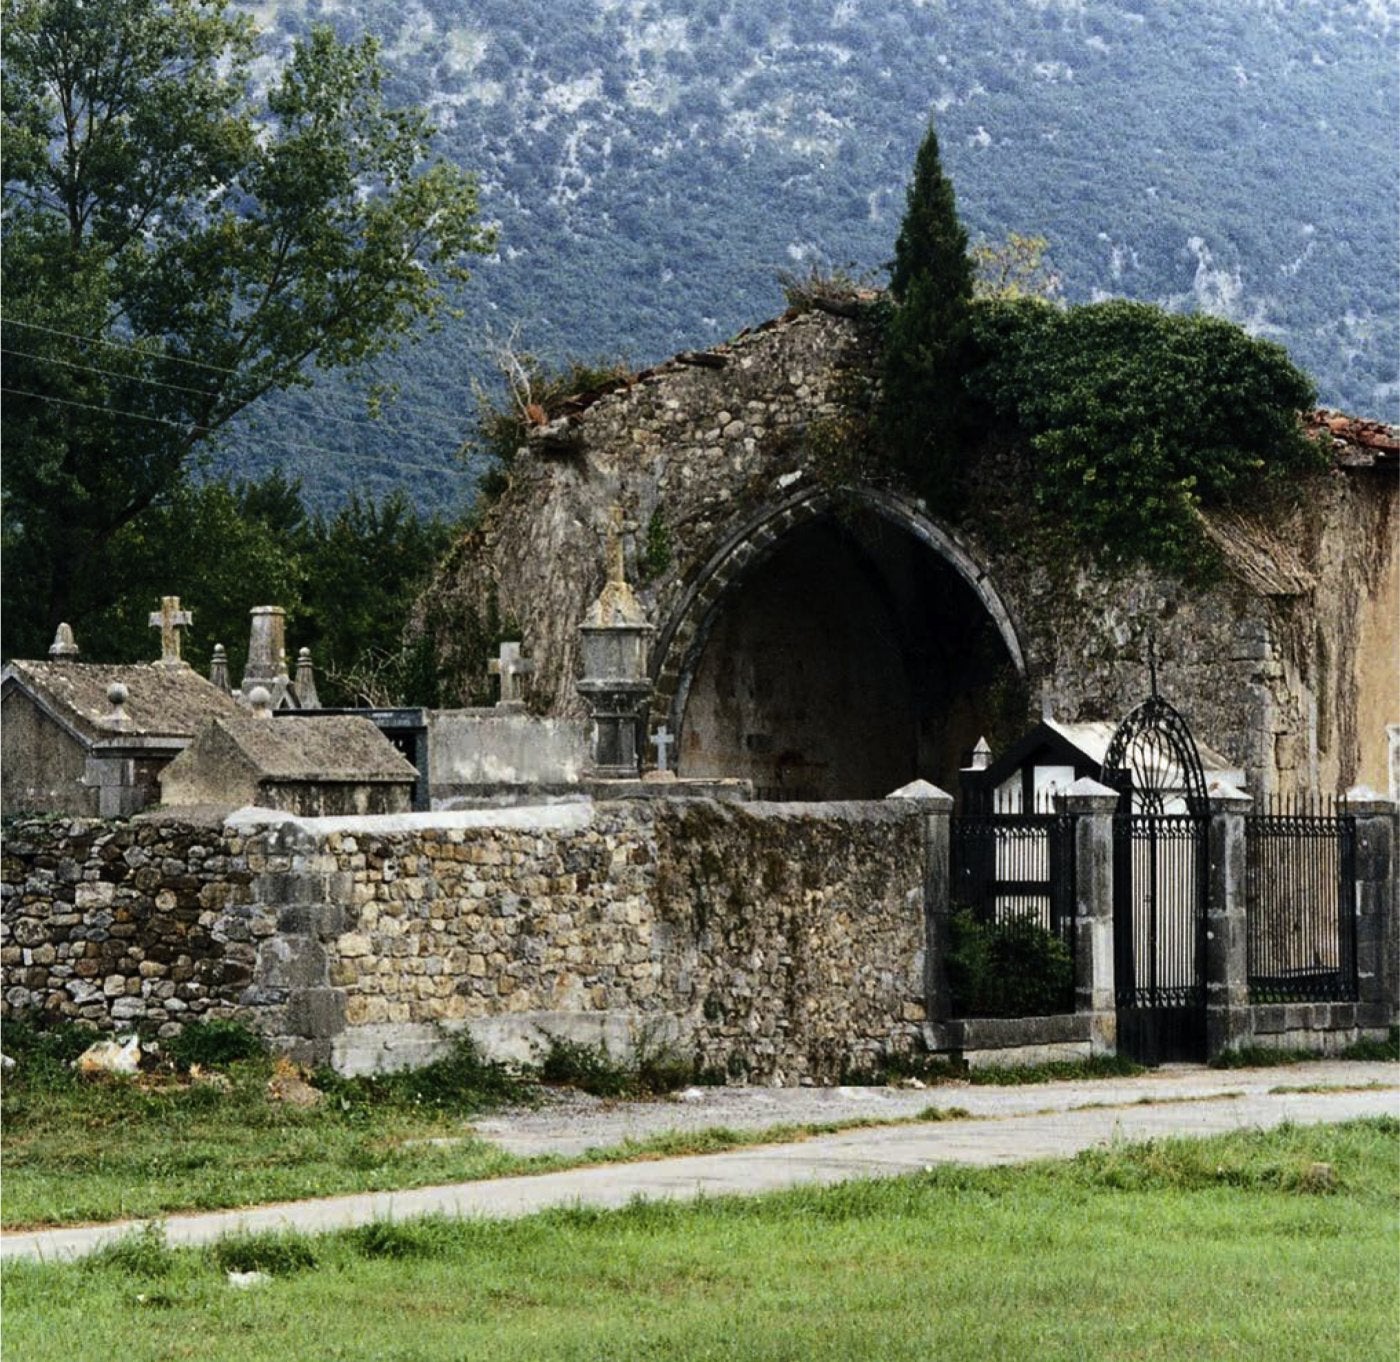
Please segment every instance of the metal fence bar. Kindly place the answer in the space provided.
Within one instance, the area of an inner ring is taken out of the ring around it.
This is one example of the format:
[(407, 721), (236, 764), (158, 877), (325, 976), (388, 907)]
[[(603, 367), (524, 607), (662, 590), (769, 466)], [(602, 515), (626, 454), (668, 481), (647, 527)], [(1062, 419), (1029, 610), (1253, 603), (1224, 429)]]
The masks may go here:
[(1126, 876), (1126, 882), (1116, 884), (1115, 933), (1124, 933), (1117, 945), (1115, 990), (1119, 1006), (1160, 1008), (1189, 1007), (1200, 1001), (1200, 908), (1204, 867), (1200, 819), (1190, 815), (1132, 814), (1115, 818), (1115, 835), (1119, 848), (1115, 858), (1115, 876)]
[(1059, 815), (973, 814), (954, 817), (951, 822), (950, 869), (952, 902), (968, 908), (979, 921), (1000, 923), (1028, 917), (1072, 945), (1073, 938), (1073, 818)]
[(1357, 997), (1355, 898), (1355, 820), (1337, 813), (1333, 803), (1313, 797), (1273, 802), (1270, 812), (1245, 816), (1248, 980), (1251, 1002), (1350, 1001)]

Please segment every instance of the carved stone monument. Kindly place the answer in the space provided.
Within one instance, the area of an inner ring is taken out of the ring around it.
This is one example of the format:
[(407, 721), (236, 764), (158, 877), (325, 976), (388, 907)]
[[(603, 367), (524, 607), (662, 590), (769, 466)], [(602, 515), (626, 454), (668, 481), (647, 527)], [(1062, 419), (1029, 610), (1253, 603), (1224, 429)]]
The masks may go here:
[(647, 647), (653, 628), (625, 579), (621, 508), (613, 507), (606, 542), (607, 577), (602, 590), (581, 624), (583, 673), (576, 687), (589, 706), (594, 720), (588, 774), (604, 779), (631, 779), (639, 775), (638, 726), (653, 685), (647, 675)]

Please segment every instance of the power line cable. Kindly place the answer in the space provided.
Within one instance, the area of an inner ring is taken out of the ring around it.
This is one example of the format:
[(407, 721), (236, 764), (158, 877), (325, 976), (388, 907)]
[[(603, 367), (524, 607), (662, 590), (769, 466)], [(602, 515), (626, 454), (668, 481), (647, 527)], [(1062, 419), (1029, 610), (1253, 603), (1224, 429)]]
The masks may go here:
[[(121, 379), (205, 397), (212, 396), (207, 390), (94, 366), (82, 364), (55, 356), (46, 356), (27, 351), (0, 347), (0, 355), (11, 355), (35, 360), (41, 363), (52, 363), (89, 373), (106, 375)], [(328, 419), (366, 430), (380, 431), (412, 436), (421, 436), (421, 432), (416, 432), (410, 428), (378, 423), (373, 417), (348, 418), (323, 411), (314, 411), (306, 414), (318, 420)], [(287, 392), (289, 397), (306, 396), (302, 393)], [(454, 442), (454, 451), (462, 444), (461, 440)]]
[[(212, 371), (236, 375), (242, 372), (236, 369), (161, 352), (153, 352), (134, 342), (118, 340), (72, 332), (36, 323), (0, 316), (0, 323), (17, 326), (87, 343), (134, 351), (166, 362), (181, 364)], [(448, 409), (423, 403), (398, 401), (394, 405), (432, 412), (445, 416), (449, 415)], [(473, 392), (469, 397), (474, 405), (477, 397)], [(467, 396), (466, 390), (452, 390)]]
[[(396, 468), (409, 468), (435, 474), (439, 476), (454, 471), (445, 465), (426, 465), (402, 460), (391, 454), (379, 455), (334, 449), (308, 443), (269, 436), (267, 442), (288, 448), (301, 449), (352, 461), (371, 461), (390, 464)], [(117, 416), (166, 425), (192, 433), (201, 428), (196, 424), (174, 421), (167, 418), (125, 411), (106, 406), (59, 398), (26, 390), (0, 386), (0, 393), (26, 397), (63, 406), (85, 409), (111, 416)], [(485, 456), (470, 454), (463, 457), (466, 462), (480, 461)]]

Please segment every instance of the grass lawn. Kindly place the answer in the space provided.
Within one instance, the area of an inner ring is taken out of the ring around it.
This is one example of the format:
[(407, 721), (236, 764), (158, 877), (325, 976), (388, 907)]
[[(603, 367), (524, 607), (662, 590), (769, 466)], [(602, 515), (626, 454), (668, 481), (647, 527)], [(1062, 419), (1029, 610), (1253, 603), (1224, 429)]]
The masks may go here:
[[(557, 1212), (509, 1223), (431, 1221), (374, 1225), (324, 1238), (264, 1237), (175, 1252), (148, 1235), (71, 1266), (9, 1265), (2, 1280), (6, 1354), (30, 1362), (78, 1357), (141, 1359), (584, 1359), (1053, 1359), (1371, 1359), (1393, 1356), (1397, 1334), (1397, 1211), (1400, 1207), (1400, 1122), (1391, 1119), (1119, 1147), (1023, 1169), (938, 1169), (911, 1179), (686, 1205), (639, 1205), (620, 1212)], [(271, 1280), (241, 1291), (227, 1282), (228, 1270), (268, 1272)]]
[[(8, 1079), (3, 1092), (3, 1182), (0, 1186), (0, 1223), (5, 1229), (154, 1217), (168, 1212), (227, 1208), (343, 1193), (399, 1189), (549, 1170), (590, 1163), (704, 1153), (873, 1124), (862, 1119), (821, 1125), (776, 1125), (759, 1133), (715, 1128), (630, 1141), (577, 1156), (515, 1156), (469, 1134), (471, 1117), (509, 1100), (527, 1099), (538, 1089), (485, 1064), (465, 1049), (428, 1068), (378, 1079), (345, 1080), (322, 1074), (328, 1097), (318, 1108), (301, 1108), (268, 1100), (267, 1085), (276, 1068), (266, 1056), (230, 1063), (206, 1082), (166, 1073), (131, 1079), (83, 1080), (61, 1062), (32, 1062), (27, 1080)], [(958, 1108), (928, 1110), (923, 1120), (964, 1114)]]

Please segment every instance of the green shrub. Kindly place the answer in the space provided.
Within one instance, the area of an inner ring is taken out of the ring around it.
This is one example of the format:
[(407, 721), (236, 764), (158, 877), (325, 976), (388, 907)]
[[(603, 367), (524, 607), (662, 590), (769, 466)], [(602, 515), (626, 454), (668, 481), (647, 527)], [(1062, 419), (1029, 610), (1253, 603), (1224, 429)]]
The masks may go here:
[(969, 391), (1028, 440), (1033, 459), (1033, 491), (1038, 504), (1070, 526), (1079, 541), (1116, 559), (1145, 561), (1175, 571), (1198, 569), (1211, 559), (1200, 524), (1198, 508), (1257, 504), (1260, 497), (1328, 464), (1328, 451), (1305, 434), (1298, 413), (1314, 405), (1315, 389), (1279, 346), (1250, 336), (1233, 323), (1205, 315), (1171, 313), (1147, 304), (1119, 300), (1065, 309), (1025, 300), (979, 303), (972, 310), (974, 342), (979, 357), (967, 379)]
[(88, 1026), (65, 1022), (44, 1028), (30, 1021), (17, 1019), (5, 1022), (0, 1039), (4, 1054), (15, 1061), (16, 1067), (6, 1078), (6, 1086), (35, 1089), (70, 1086), (75, 1081), (72, 1066), (77, 1056), (102, 1037)]
[(174, 1252), (167, 1243), (163, 1224), (152, 1222), (144, 1225), (83, 1259), (84, 1270), (95, 1272), (115, 1270), (134, 1277), (148, 1279), (164, 1277), (170, 1272), (175, 1260)]
[(215, 1019), (187, 1023), (179, 1034), (166, 1043), (165, 1050), (170, 1059), (179, 1067), (186, 1070), (195, 1065), (208, 1069), (224, 1068), (234, 1063), (263, 1056), (266, 1048), (262, 1039), (241, 1022)]
[(551, 1036), (538, 1075), (544, 1082), (570, 1086), (599, 1097), (642, 1097), (663, 1094), (691, 1082), (694, 1076), (694, 1066), (667, 1046), (655, 1043), (654, 1036), (644, 1033), (636, 1040), (631, 1060), (616, 1059), (610, 1053), (605, 1043), (591, 1044), (576, 1042), (560, 1036)]
[(952, 914), (947, 968), (955, 1015), (974, 1017), (1021, 1017), (1059, 1014), (1072, 1007), (1073, 961), (1062, 940), (1029, 917), (1015, 917), (999, 923), (982, 923), (969, 910), (961, 909)]
[(1390, 1027), (1386, 1040), (1361, 1040), (1343, 1050), (1338, 1057), (1345, 1060), (1358, 1061), (1393, 1061), (1400, 1060), (1400, 1027)]

